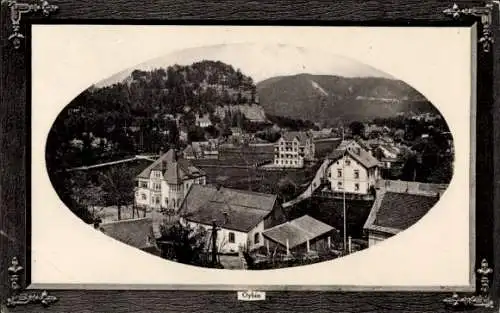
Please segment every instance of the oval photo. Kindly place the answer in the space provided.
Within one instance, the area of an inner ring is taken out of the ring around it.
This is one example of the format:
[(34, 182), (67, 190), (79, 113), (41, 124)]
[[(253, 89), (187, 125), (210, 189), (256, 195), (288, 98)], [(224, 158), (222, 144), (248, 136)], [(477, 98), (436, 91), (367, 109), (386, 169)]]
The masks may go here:
[(425, 97), (406, 83), (369, 66), (343, 57), (281, 45), (232, 44), (189, 49), (147, 62), (97, 83), (83, 92), (64, 108), (53, 124), (47, 141), (46, 154), (47, 169), (53, 186), (61, 199), (73, 213), (100, 232), (121, 242), (165, 259), (196, 266), (226, 269), (271, 269), (303, 265), (332, 260), (372, 246), (395, 235), (413, 225), (437, 203), (450, 182), (453, 174), (453, 140), (445, 119)]

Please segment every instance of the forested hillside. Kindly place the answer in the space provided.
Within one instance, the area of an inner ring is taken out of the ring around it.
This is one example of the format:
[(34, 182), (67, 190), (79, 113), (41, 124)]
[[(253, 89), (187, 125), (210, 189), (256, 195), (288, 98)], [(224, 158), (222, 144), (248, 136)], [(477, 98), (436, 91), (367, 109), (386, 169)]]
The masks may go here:
[(187, 66), (176, 65), (149, 71), (134, 70), (123, 82), (100, 88), (89, 88), (73, 100), (60, 114), (54, 124), (48, 137), (47, 156), (48, 161), (58, 157), (57, 166), (75, 166), (92, 163), (136, 153), (138, 143), (145, 152), (158, 152), (159, 148), (177, 147), (180, 129), (186, 132), (196, 132), (196, 119), (203, 116), (215, 122), (221, 120), (213, 114), (219, 109), (234, 106), (250, 105), (255, 102), (256, 88), (252, 79), (231, 66), (221, 62), (203, 61)]

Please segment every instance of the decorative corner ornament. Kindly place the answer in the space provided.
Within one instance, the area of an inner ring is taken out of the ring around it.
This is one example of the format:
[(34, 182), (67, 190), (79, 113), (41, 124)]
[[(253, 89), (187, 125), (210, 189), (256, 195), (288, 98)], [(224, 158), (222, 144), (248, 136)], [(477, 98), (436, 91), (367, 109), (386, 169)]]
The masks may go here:
[(58, 299), (54, 296), (49, 295), (47, 291), (37, 292), (36, 291), (30, 292), (21, 292), (20, 277), (24, 271), (23, 267), (19, 265), (18, 259), (14, 257), (11, 262), (11, 266), (8, 268), (9, 282), (10, 280), (11, 295), (6, 301), (6, 307), (15, 307), (20, 305), (35, 304), (40, 304), (45, 307), (49, 306), (49, 305), (58, 301)]
[(483, 258), (480, 268), (476, 270), (480, 277), (480, 290), (478, 294), (479, 295), (467, 297), (460, 297), (456, 292), (450, 297), (443, 300), (446, 307), (458, 310), (464, 310), (471, 309), (479, 307), (488, 308), (493, 308), (494, 304), (490, 297), (490, 282), (488, 277), (493, 271), (489, 266), (487, 261)]
[(53, 12), (58, 11), (58, 6), (49, 4), (49, 2), (45, 0), (37, 0), (33, 3), (19, 3), (15, 0), (8, 0), (8, 6), (11, 12), (12, 29), (13, 33), (8, 38), (12, 43), (15, 49), (19, 49), (21, 45), (21, 41), (25, 38), (23, 34), (21, 34), (20, 29), (20, 25), (22, 14), (29, 13), (34, 13), (41, 12), (43, 16), (47, 17)]
[(488, 53), (491, 49), (492, 45), (494, 41), (492, 34), (492, 16), (494, 5), (492, 4), (496, 1), (491, 1), (482, 7), (460, 8), (456, 3), (450, 8), (444, 10), (443, 13), (454, 18), (454, 19), (458, 19), (463, 16), (473, 16), (480, 17), (483, 25), (482, 35), (479, 40), (482, 45), (484, 52)]

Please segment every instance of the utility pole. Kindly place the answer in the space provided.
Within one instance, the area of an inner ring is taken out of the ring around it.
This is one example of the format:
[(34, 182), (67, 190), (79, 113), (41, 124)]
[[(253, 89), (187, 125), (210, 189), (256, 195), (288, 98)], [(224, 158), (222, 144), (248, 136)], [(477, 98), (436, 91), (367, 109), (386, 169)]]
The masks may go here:
[(216, 245), (217, 239), (217, 230), (216, 219), (212, 220), (212, 264), (215, 269), (217, 262), (217, 243)]
[[(347, 232), (346, 211), (346, 197), (345, 188), (346, 190), (345, 181), (345, 162), (346, 154), (348, 147), (345, 147), (344, 156), (343, 155), (342, 166), (342, 176), (343, 184), (342, 182), (343, 192), (343, 227), (344, 231), (343, 234), (344, 250), (347, 251)], [(342, 127), (342, 143), (344, 140), (344, 127)]]

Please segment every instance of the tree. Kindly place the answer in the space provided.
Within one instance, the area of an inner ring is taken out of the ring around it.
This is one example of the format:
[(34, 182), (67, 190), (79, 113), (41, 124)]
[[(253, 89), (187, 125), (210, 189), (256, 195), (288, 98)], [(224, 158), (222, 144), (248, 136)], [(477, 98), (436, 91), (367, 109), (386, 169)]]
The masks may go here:
[(121, 166), (113, 167), (107, 172), (100, 175), (102, 188), (104, 194), (104, 198), (108, 204), (117, 206), (117, 216), (118, 220), (121, 220), (121, 210), (122, 206), (131, 204), (134, 200), (134, 191), (135, 185), (134, 178), (130, 170), (126, 166), (122, 165)]
[(362, 137), (364, 136), (365, 128), (364, 124), (358, 121), (354, 121), (350, 123), (349, 127), (353, 136), (358, 136)]
[(297, 190), (297, 187), (295, 183), (288, 177), (283, 177), (278, 183), (278, 192), (284, 200), (288, 200), (294, 196)]
[(178, 222), (172, 225), (161, 224), (160, 227), (161, 237), (157, 239), (158, 245), (162, 252), (162, 257), (168, 259), (176, 261), (181, 263), (202, 266), (208, 265), (204, 256), (207, 246), (208, 232), (201, 228), (193, 228), (189, 226), (185, 226)]

